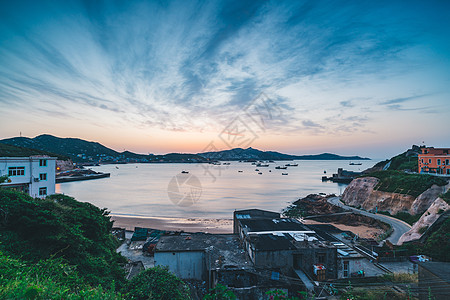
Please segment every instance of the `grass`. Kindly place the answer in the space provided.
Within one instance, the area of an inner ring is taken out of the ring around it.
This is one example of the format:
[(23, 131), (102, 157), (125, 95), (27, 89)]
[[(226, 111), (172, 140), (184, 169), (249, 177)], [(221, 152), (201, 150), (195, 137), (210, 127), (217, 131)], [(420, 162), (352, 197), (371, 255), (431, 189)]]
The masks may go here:
[(0, 252), (0, 290), (0, 299), (96, 299), (122, 299), (121, 295), (112, 290), (106, 290), (101, 287), (92, 287), (84, 283), (74, 268), (64, 263), (59, 259), (49, 259), (40, 261), (36, 264), (32, 264), (21, 260), (12, 258), (2, 252)]
[(441, 186), (448, 184), (446, 179), (430, 175), (409, 174), (399, 171), (378, 171), (372, 173), (361, 176), (362, 177), (375, 177), (379, 179), (379, 183), (375, 186), (375, 190), (386, 192), (396, 193), (410, 195), (414, 197), (418, 196), (425, 191), (435, 184)]

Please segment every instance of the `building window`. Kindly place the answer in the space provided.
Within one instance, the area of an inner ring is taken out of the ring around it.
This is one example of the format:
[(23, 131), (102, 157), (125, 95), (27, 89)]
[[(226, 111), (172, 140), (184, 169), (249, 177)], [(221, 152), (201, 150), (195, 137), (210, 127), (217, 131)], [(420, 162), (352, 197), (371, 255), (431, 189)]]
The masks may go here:
[(430, 160), (429, 158), (428, 163), (431, 164), (432, 160), (431, 158)]
[(349, 275), (349, 261), (343, 261), (343, 277), (348, 277)]
[(437, 165), (441, 165), (441, 159), (437, 159)]
[(46, 181), (47, 179), (47, 174), (46, 173), (43, 173), (39, 174), (39, 177), (40, 181)]
[(421, 160), (422, 164), (424, 161), (423, 157)]
[(40, 159), (39, 162), (39, 166), (47, 166), (47, 160), (43, 159)]
[(24, 176), (25, 174), (25, 167), (8, 167), (8, 175), (9, 177), (16, 176)]
[(43, 187), (39, 188), (39, 196), (46, 196), (47, 194), (47, 187)]
[(445, 162), (446, 165), (450, 165), (450, 163), (449, 159), (446, 159)]

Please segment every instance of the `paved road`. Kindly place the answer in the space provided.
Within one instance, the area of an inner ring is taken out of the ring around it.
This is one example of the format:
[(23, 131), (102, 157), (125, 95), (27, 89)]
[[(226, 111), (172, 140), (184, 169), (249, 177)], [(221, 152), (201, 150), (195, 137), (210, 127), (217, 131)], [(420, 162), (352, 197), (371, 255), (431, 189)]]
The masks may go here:
[(403, 221), (392, 217), (380, 214), (376, 214), (370, 213), (366, 211), (357, 209), (343, 204), (340, 200), (340, 197), (333, 197), (328, 199), (328, 202), (332, 204), (354, 212), (374, 218), (382, 221), (391, 225), (393, 229), (393, 233), (391, 235), (388, 239), (390, 241), (394, 244), (397, 244), (399, 239), (403, 234), (411, 229), (410, 225)]

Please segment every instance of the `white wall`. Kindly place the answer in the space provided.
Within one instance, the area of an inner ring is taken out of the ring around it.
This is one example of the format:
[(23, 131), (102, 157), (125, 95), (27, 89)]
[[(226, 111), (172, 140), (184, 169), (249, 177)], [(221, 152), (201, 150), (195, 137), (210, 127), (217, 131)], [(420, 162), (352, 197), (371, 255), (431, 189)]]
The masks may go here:
[(206, 273), (204, 269), (204, 262), (205, 255), (203, 251), (187, 251), (185, 252), (155, 252), (154, 259), (155, 257), (155, 266), (167, 266), (171, 272), (177, 276), (182, 279), (191, 279), (202, 280), (206, 279)]
[[(47, 195), (55, 194), (55, 177), (56, 159), (49, 157), (34, 157), (0, 157), (0, 176), (7, 175), (8, 177), (8, 167), (24, 167), (25, 171), (23, 176), (10, 176), (8, 182), (2, 184), (3, 186), (14, 185), (20, 185), (18, 184), (28, 185), (29, 195), (33, 197), (39, 197), (39, 188), (43, 187), (47, 187)], [(47, 174), (47, 179), (44, 181), (39, 180), (40, 176), (43, 173)], [(40, 160), (44, 158), (47, 162), (47, 166), (40, 166)], [(35, 179), (39, 179), (36, 182)], [(40, 196), (43, 198), (46, 196)]]

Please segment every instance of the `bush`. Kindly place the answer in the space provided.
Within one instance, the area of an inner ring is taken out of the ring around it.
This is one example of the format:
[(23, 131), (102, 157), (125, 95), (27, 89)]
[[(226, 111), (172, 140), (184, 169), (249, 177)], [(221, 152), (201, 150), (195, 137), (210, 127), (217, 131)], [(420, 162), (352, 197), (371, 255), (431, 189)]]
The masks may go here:
[(62, 259), (54, 259), (42, 260), (35, 264), (30, 264), (17, 259), (12, 258), (0, 252), (0, 284), (0, 299), (99, 299), (121, 299), (120, 294), (116, 294), (113, 290), (107, 291), (100, 287), (93, 288), (85, 284), (74, 268), (62, 262)]
[(156, 300), (161, 299), (185, 300), (190, 298), (189, 290), (185, 283), (173, 274), (169, 272), (167, 268), (158, 266), (145, 270), (128, 282), (124, 290), (124, 294), (127, 299), (145, 300), (148, 299)]
[(118, 242), (110, 233), (112, 226), (108, 212), (88, 203), (79, 202), (70, 197), (62, 195), (53, 195), (44, 199), (32, 198), (25, 194), (10, 190), (0, 189), (0, 205), (5, 214), (5, 221), (0, 227), (0, 246), (10, 254), (32, 262), (36, 262), (50, 258), (60, 258), (69, 265), (76, 266), (78, 272), (82, 279), (96, 287), (99, 283), (108, 289), (116, 283), (118, 288), (125, 282), (124, 273), (121, 264), (126, 261), (121, 255), (116, 253)]

